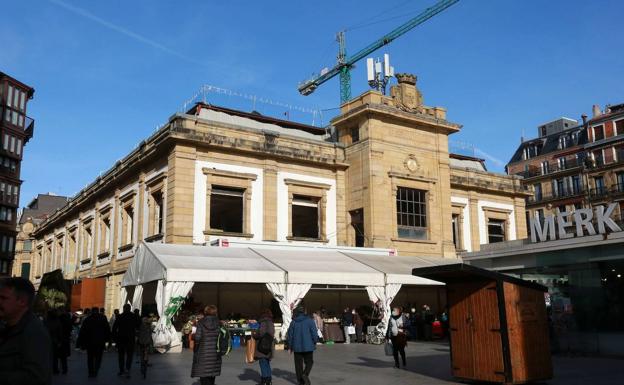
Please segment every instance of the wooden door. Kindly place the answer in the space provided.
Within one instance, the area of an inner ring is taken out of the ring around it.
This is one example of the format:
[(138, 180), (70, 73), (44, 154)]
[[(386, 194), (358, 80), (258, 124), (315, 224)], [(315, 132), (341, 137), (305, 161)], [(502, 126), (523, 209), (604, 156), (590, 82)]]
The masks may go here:
[(470, 379), (474, 378), (473, 346), (472, 329), (469, 317), (471, 313), (471, 302), (470, 298), (472, 294), (477, 288), (474, 284), (468, 283), (454, 283), (449, 285), (447, 290), (448, 296), (447, 300), (449, 308), (449, 327), (451, 346), (452, 372), (454, 377)]
[(452, 368), (453, 375), (458, 378), (473, 379), (484, 381), (501, 382), (505, 381), (502, 345), (496, 288), (496, 283), (491, 281), (454, 283), (448, 285), (449, 323), (451, 342)]
[(504, 382), (505, 378), (500, 320), (496, 286), (496, 281), (490, 281), (480, 284), (477, 291), (475, 291), (471, 297), (471, 321), (473, 341), (473, 354), (475, 378), (482, 381), (495, 382)]

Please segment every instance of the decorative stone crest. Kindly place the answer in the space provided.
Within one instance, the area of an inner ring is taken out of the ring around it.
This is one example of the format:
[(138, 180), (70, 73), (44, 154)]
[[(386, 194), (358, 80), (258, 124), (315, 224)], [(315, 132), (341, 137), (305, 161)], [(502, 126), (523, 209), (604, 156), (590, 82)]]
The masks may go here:
[(416, 83), (417, 79), (416, 75), (405, 73), (395, 74), (398, 82), (398, 85), (391, 88), (391, 95), (397, 108), (411, 112), (421, 112), (423, 103), (422, 95), (416, 87)]
[(404, 165), (406, 169), (413, 173), (414, 172), (418, 171), (421, 167), (416, 157), (412, 154), (410, 154), (406, 159), (404, 162)]

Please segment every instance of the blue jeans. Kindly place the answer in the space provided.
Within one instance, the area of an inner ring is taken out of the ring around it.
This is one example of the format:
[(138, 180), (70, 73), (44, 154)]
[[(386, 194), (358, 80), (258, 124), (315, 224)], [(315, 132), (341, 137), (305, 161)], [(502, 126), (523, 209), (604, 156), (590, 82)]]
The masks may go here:
[(271, 368), (270, 364), (270, 360), (266, 358), (261, 358), (258, 360), (260, 365), (261, 373), (261, 377), (265, 378), (271, 378), (272, 376)]

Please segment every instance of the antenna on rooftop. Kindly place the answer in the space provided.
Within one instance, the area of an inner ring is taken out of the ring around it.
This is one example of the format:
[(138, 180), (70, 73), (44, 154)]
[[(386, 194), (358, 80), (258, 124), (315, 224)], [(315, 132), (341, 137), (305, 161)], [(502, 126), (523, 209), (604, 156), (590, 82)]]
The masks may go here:
[(390, 78), (394, 76), (394, 68), (390, 64), (390, 59), (388, 54), (384, 54), (383, 63), (379, 59), (375, 62), (373, 58), (367, 58), (367, 78), (369, 86), (377, 91), (382, 92), (385, 96), (386, 92), (386, 86), (390, 79)]

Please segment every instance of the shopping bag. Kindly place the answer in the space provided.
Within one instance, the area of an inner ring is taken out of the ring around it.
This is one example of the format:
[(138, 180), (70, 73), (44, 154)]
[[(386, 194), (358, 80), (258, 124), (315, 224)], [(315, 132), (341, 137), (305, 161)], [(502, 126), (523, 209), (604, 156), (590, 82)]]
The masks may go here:
[(386, 356), (392, 356), (393, 354), (393, 347), (391, 342), (389, 341), (387, 341), (384, 346), (384, 351)]
[(348, 334), (351, 335), (356, 334), (355, 326), (348, 326), (347, 329)]
[(317, 329), (318, 338), (321, 339), (325, 338), (323, 336), (323, 335), (322, 331), (319, 329)]
[(254, 356), (256, 348), (256, 342), (254, 338), (250, 338), (246, 343), (245, 350), (245, 357), (246, 363), (250, 364), (254, 363)]

